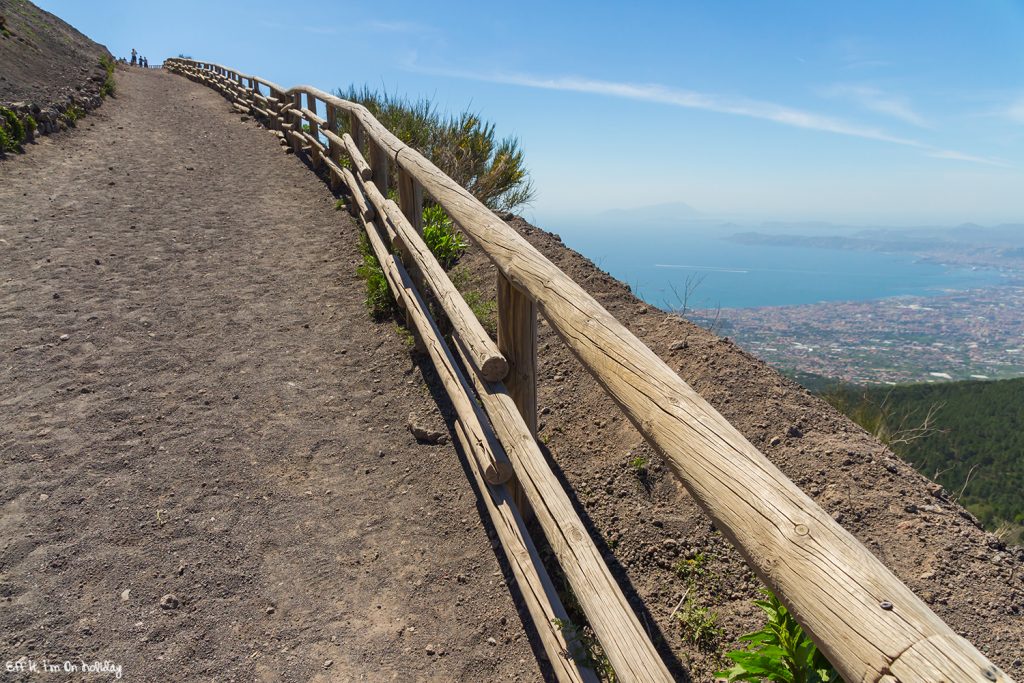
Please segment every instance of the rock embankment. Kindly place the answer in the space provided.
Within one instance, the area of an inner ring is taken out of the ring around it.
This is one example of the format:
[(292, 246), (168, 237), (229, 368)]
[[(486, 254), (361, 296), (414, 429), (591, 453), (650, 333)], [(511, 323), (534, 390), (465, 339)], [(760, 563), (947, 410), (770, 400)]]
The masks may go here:
[(82, 115), (100, 106), (103, 100), (102, 92), (108, 71), (101, 65), (101, 58), (113, 59), (105, 47), (91, 40), (57, 17), (25, 1), (0, 0), (0, 107), (14, 114), (24, 131), (14, 143), (31, 142), (37, 134), (46, 135), (68, 129)]

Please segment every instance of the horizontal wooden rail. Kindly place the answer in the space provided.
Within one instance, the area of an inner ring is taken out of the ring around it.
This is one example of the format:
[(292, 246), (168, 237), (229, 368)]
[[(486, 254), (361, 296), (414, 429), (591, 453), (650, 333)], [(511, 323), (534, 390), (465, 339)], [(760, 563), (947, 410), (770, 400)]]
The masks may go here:
[[(367, 237), (388, 279), (396, 298), (402, 300), (420, 338), (431, 357), (460, 416), (460, 422), (470, 438), (468, 455), (479, 458), (481, 463), (508, 462), (508, 455), (512, 456), (516, 472), (559, 561), (620, 680), (669, 683), (672, 679), (607, 566), (597, 548), (514, 405), (502, 404), (503, 387), (498, 383), (485, 385), (476, 373), (469, 373), (485, 412), (465, 415), (467, 397), (458, 393), (456, 383), (466, 381), (465, 377), (452, 362), (452, 352), (442, 338), (411, 278), (401, 263), (382, 241), (376, 223), (364, 221)], [(456, 343), (464, 365), (470, 368), (469, 353), (458, 335)], [(428, 251), (415, 262), (421, 266), (435, 261)], [(407, 227), (394, 235), (400, 239), (412, 229)], [(358, 194), (363, 190), (353, 183), (349, 189)], [(346, 182), (355, 183), (354, 175), (347, 173)], [(481, 438), (497, 433), (498, 441)], [(549, 629), (551, 624), (537, 624), (539, 630)], [(465, 386), (466, 395), (472, 395), (472, 388)], [(398, 223), (408, 226), (403, 216)]]
[[(482, 424), (471, 417), (468, 425), (461, 413), (455, 427), (457, 436), (480, 488), (497, 533), (505, 548), (510, 564), (556, 675), (560, 681), (597, 681), (593, 671), (579, 666), (574, 658), (565, 656), (573, 649), (555, 620), (568, 620), (566, 613), (530, 539), (522, 519), (503, 486), (487, 477), (486, 464), (495, 461), (495, 451), (502, 449), (493, 439), (481, 437)], [(406, 309), (411, 312), (418, 333), (425, 338), (425, 344), (434, 359), (443, 363), (442, 373), (451, 375), (458, 372), (451, 361), (451, 353), (429, 315), (426, 305), (403, 266), (385, 246), (373, 222), (364, 225), (371, 247), (381, 263), (395, 297), (404, 301)], [(483, 480), (499, 486), (488, 488)], [(493, 434), (488, 427), (486, 433)]]
[[(458, 336), (467, 347), (469, 361), (467, 365), (489, 382), (504, 379), (508, 371), (508, 363), (476, 318), (474, 313), (433, 256), (423, 239), (394, 202), (385, 198), (372, 182), (364, 182), (360, 186), (377, 213), (385, 216), (389, 227), (400, 241), (403, 248), (409, 251), (452, 324)], [(366, 163), (354, 145), (348, 152), (357, 168)]]
[(415, 327), (429, 354), (470, 441), (474, 447), (468, 455), (480, 458), (478, 465), (489, 484), (502, 484), (511, 477), (513, 471), (503, 447), (494, 437), (486, 416), (480, 407), (470, 399), (470, 388), (465, 377), (456, 364), (454, 356), (430, 316), (426, 305), (412, 283), (402, 264), (385, 248), (374, 223), (370, 220), (366, 224), (366, 232), (372, 248), (384, 270), (395, 294), (406, 302), (406, 310), (410, 311)]
[[(559, 624), (569, 624), (570, 620), (534, 546), (523, 519), (505, 486), (487, 487), (480, 476), (478, 467), (473, 466), (473, 473), (496, 532), (505, 548), (510, 567), (515, 577), (548, 656), (548, 660), (559, 681), (597, 683), (599, 679), (592, 669), (580, 666), (574, 658), (566, 655), (581, 644), (568, 642)], [(464, 452), (473, 447), (461, 425), (456, 423), (456, 433)]]
[[(759, 576), (790, 609), (846, 681), (904, 682), (967, 681), (1008, 683), (1012, 680), (940, 619), (879, 560), (786, 477), (707, 402), (573, 280), (560, 270), (470, 193), (380, 124), (366, 108), (309, 86), (299, 86), (279, 93), (302, 93), (350, 115), (354, 128), (385, 153), (403, 180), (428, 193), (493, 262), (515, 290), (531, 299), (562, 339), (652, 445), (666, 458), (678, 478), (725, 536), (729, 538)], [(179, 59), (168, 61), (170, 68), (206, 69), (263, 82), (220, 66)]]

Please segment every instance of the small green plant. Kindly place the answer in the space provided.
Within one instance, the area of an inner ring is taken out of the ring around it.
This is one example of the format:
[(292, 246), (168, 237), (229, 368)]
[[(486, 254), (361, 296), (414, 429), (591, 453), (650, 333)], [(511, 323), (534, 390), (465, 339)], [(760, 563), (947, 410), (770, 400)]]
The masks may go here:
[(0, 131), (3, 131), (3, 136), (0, 140), (0, 151), (19, 151), (21, 144), (26, 140), (26, 134), (24, 125), (16, 113), (12, 110), (5, 107), (0, 107)]
[(412, 349), (415, 345), (416, 339), (413, 333), (406, 327), (397, 323), (393, 325), (394, 330), (407, 348)]
[(551, 621), (556, 627), (560, 629), (566, 641), (569, 650), (562, 655), (570, 658), (581, 666), (592, 669), (603, 682), (614, 683), (618, 680), (614, 670), (595, 636), (588, 627), (581, 628), (569, 620), (556, 618)]
[(673, 567), (677, 575), (691, 585), (695, 584), (697, 580), (707, 576), (707, 566), (708, 558), (704, 553), (697, 552), (692, 557), (680, 559)]
[(495, 337), (497, 330), (497, 322), (496, 318), (497, 306), (495, 300), (486, 298), (479, 292), (475, 290), (461, 292), (464, 299), (482, 326), (489, 335)]
[(64, 113), (64, 116), (70, 126), (75, 126), (77, 121), (85, 115), (85, 111), (76, 105), (70, 105)]
[(746, 649), (726, 652), (725, 656), (734, 662), (733, 668), (716, 673), (731, 683), (735, 681), (782, 683), (841, 683), (842, 680), (829, 662), (820, 652), (786, 608), (770, 590), (762, 589), (765, 599), (754, 602), (767, 616), (767, 622), (760, 630), (741, 636), (740, 640), (748, 643)]
[(344, 198), (340, 198), (335, 201), (334, 208), (337, 212), (346, 208), (346, 203)]
[(647, 468), (647, 459), (641, 455), (637, 455), (629, 461), (629, 465), (636, 475), (640, 475), (645, 473)]
[(99, 62), (100, 66), (105, 69), (106, 73), (105, 79), (100, 89), (100, 93), (101, 97), (116, 96), (116, 83), (114, 79), (114, 73), (116, 66), (116, 62), (110, 57), (106, 55), (101, 55)]
[(492, 338), (496, 337), (497, 327), (497, 305), (494, 299), (485, 296), (473, 287), (473, 275), (467, 268), (459, 267), (450, 271), (449, 276), (452, 283), (461, 294), (480, 323)]
[(372, 317), (378, 320), (383, 319), (393, 314), (396, 309), (396, 303), (393, 297), (386, 277), (381, 266), (373, 252), (366, 235), (361, 233), (359, 245), (362, 262), (357, 268), (357, 274), (365, 283), (366, 293), (365, 304)]
[(423, 208), (423, 237), (426, 244), (445, 270), (450, 269), (464, 253), (468, 244), (441, 207), (434, 203)]
[(682, 628), (684, 639), (702, 649), (712, 650), (721, 638), (723, 633), (722, 629), (718, 624), (717, 613), (705, 607), (698, 605), (692, 596), (688, 595), (675, 615)]

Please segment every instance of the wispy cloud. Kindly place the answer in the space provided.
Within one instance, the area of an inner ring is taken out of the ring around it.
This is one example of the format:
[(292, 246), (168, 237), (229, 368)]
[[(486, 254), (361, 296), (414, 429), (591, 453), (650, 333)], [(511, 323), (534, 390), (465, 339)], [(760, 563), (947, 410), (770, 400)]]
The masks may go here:
[(1024, 124), (1024, 97), (1023, 95), (1007, 107), (1004, 113), (1005, 117), (1016, 123)]
[(368, 30), (386, 33), (428, 33), (436, 30), (432, 27), (414, 22), (404, 21), (388, 21), (375, 20), (365, 22), (363, 26)]
[(847, 36), (833, 42), (832, 48), (836, 53), (843, 68), (850, 70), (860, 70), (877, 69), (889, 66), (889, 62), (878, 57), (879, 49), (872, 40), (859, 36)]
[(853, 102), (864, 109), (892, 117), (922, 128), (929, 128), (933, 127), (927, 120), (912, 108), (909, 98), (902, 95), (887, 93), (875, 87), (861, 84), (836, 84), (822, 91), (826, 96), (842, 98)]
[(316, 26), (303, 26), (302, 30), (307, 33), (318, 35), (335, 35), (339, 32), (335, 27), (327, 26), (318, 27)]
[(982, 157), (951, 150), (935, 149), (931, 149), (927, 152), (927, 156), (934, 158), (968, 162), (1003, 167), (1008, 167), (1011, 165), (1006, 162), (1001, 160)]
[(642, 84), (599, 80), (575, 77), (541, 77), (523, 74), (485, 73), (429, 67), (410, 61), (403, 66), (408, 70), (431, 75), (549, 90), (575, 92), (657, 103), (690, 109), (702, 110), (769, 121), (788, 126), (889, 143), (919, 149), (932, 157), (1003, 166), (1004, 162), (949, 150), (944, 150), (914, 139), (893, 135), (881, 129), (775, 103), (750, 99), (729, 97), (655, 84)]

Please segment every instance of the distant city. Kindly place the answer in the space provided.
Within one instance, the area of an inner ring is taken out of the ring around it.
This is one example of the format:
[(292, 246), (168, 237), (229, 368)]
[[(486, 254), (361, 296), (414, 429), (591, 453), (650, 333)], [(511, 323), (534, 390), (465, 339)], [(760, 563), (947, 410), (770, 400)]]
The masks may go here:
[(735, 234), (731, 240), (745, 245), (907, 253), (922, 261), (999, 272), (1006, 284), (946, 291), (932, 296), (900, 296), (869, 300), (697, 311), (687, 317), (728, 337), (778, 369), (799, 376), (807, 373), (831, 380), (867, 385), (1024, 377), (1024, 225), (988, 227), (969, 225), (951, 229), (865, 230), (850, 236), (835, 236), (750, 233)]
[(1024, 376), (1024, 286), (1003, 286), (950, 293), (934, 297), (896, 297), (881, 300), (707, 311), (688, 316), (696, 322), (734, 339), (738, 344), (782, 371), (808, 373), (858, 384), (908, 383), (974, 379), (998, 379)]

